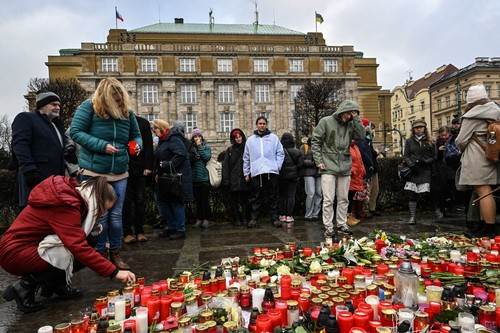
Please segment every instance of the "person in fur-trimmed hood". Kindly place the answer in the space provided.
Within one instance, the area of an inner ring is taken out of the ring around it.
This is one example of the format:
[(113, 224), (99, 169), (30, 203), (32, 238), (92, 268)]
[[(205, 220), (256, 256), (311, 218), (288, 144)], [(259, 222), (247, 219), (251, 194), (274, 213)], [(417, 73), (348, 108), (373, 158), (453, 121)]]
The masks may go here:
[(474, 85), (469, 88), (467, 95), (467, 105), (465, 114), (462, 117), (462, 122), (460, 131), (455, 141), (462, 152), (461, 161), (462, 165), (459, 180), (459, 185), (472, 185), (474, 189), (479, 197), (486, 195), (488, 196), (480, 200), (480, 212), (485, 224), (481, 226), (473, 235), (477, 237), (492, 236), (496, 234), (495, 228), (496, 216), (496, 204), (493, 195), (487, 195), (492, 190), (492, 185), (500, 184), (500, 163), (495, 163), (487, 159), (482, 145), (486, 146), (486, 139), (487, 129), (489, 122), (500, 120), (500, 107), (494, 102), (489, 100), (484, 85)]

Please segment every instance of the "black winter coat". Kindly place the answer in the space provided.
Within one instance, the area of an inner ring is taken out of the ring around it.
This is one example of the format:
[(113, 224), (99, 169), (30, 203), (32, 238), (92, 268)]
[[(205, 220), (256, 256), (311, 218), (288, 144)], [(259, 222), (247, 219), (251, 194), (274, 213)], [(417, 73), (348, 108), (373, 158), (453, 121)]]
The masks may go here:
[(411, 168), (412, 172), (408, 180), (416, 184), (431, 183), (432, 171), (432, 167), (435, 157), (435, 145), (426, 141), (418, 141), (413, 135), (410, 139), (406, 140), (404, 154), (404, 159), (407, 164)]
[[(245, 181), (245, 178), (243, 174), (243, 155), (245, 146), (246, 138), (242, 130), (236, 128), (231, 131), (230, 138), (231, 146), (224, 151), (224, 158), (222, 164), (222, 185), (231, 192), (246, 191), (250, 190), (249, 183)], [(239, 132), (243, 139), (242, 144), (236, 144), (233, 137), (233, 133), (237, 131)]]
[(310, 146), (306, 154), (305, 151), (304, 146), (303, 146), (299, 149), (303, 156), (303, 163), (302, 167), (299, 171), (300, 176), (303, 177), (315, 177), (319, 176), (319, 171), (314, 161), (311, 148)]
[(19, 205), (24, 207), (27, 203), (27, 199), (31, 190), (26, 183), (25, 175), (28, 173), (37, 173), (40, 182), (52, 175), (65, 175), (64, 149), (65, 141), (64, 131), (61, 123), (58, 118), (52, 121), (58, 129), (60, 136), (63, 141), (62, 145), (56, 130), (49, 119), (38, 111), (33, 112), (23, 112), (18, 114), (15, 118), (12, 124), (12, 145), (13, 153), (17, 161), (18, 175)]
[(360, 140), (356, 140), (356, 144), (358, 147), (360, 151), (363, 163), (365, 170), (365, 179), (367, 179), (371, 178), (374, 173), (374, 167), (373, 160), (372, 149), (369, 145), (367, 140), (365, 139), (358, 139)]
[(153, 170), (153, 143), (151, 130), (149, 121), (139, 116), (136, 116), (143, 143), (143, 147), (139, 155), (129, 155), (129, 175), (132, 177), (136, 177), (143, 176), (144, 169)]
[[(170, 170), (168, 166), (170, 163), (175, 171), (182, 173), (182, 183), (183, 187), (184, 201), (193, 201), (192, 174), (190, 162), (183, 135), (179, 132), (173, 129), (164, 140), (160, 140), (158, 147), (155, 153), (156, 161), (155, 172), (158, 176)], [(163, 169), (160, 165), (161, 162), (164, 166)]]
[(280, 172), (280, 180), (297, 180), (299, 176), (299, 171), (302, 167), (304, 158), (302, 153), (296, 148), (293, 136), (289, 133), (284, 133), (281, 138), (281, 142), (283, 146), (285, 155), (283, 163)]

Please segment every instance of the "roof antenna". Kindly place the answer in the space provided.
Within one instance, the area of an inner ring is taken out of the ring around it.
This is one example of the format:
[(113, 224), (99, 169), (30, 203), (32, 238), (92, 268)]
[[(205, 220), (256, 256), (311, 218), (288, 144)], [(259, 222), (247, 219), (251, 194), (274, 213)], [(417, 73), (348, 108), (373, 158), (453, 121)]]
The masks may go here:
[(259, 14), (258, 16), (258, 7), (257, 0), (254, 0), (255, 10), (255, 19), (254, 26), (256, 31), (258, 28), (259, 23), (258, 18)]
[(211, 7), (209, 10), (209, 24), (210, 30), (212, 30), (214, 23), (215, 19), (213, 15), (213, 10)]
[(159, 2), (158, 3), (158, 23), (161, 23), (161, 6)]
[(410, 68), (407, 72), (408, 74), (408, 78), (407, 83), (411, 82), (413, 79), (412, 74), (413, 72)]
[(276, 19), (275, 12), (275, 8), (273, 8), (273, 25), (276, 25)]

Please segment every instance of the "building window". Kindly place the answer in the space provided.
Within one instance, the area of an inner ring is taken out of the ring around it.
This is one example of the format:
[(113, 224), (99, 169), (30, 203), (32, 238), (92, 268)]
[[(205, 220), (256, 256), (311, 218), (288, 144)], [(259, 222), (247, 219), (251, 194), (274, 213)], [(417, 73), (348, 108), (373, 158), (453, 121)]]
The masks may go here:
[(414, 106), (412, 105), (410, 105), (410, 114), (413, 114), (414, 112)]
[(304, 70), (303, 59), (290, 59), (289, 62), (289, 71), (292, 72), (303, 72)]
[(144, 115), (145, 117), (148, 121), (152, 121), (158, 119), (159, 119), (159, 115), (157, 114), (146, 114)]
[(420, 110), (423, 111), (425, 106), (425, 102), (423, 101), (424, 100), (420, 101)]
[[(324, 62), (324, 71), (327, 72), (337, 72), (338, 70), (338, 61), (335, 59), (325, 59)], [(396, 101), (397, 99), (397, 94), (396, 96)]]
[(446, 117), (446, 124), (444, 125), (448, 126), (451, 125), (451, 116), (449, 115), (447, 116)]
[(159, 103), (158, 92), (158, 85), (143, 85), (142, 88), (142, 102), (145, 104), (157, 104)]
[(101, 60), (102, 68), (101, 66), (102, 72), (118, 72), (118, 58), (114, 57), (103, 57)]
[(488, 97), (491, 97), (491, 85), (485, 85), (485, 89), (487, 93)]
[(157, 72), (157, 58), (141, 58), (141, 71), (144, 72)]
[(217, 59), (217, 71), (220, 72), (232, 72), (232, 59)]
[(443, 119), (439, 118), (437, 120), (438, 130), (441, 126), (442, 128), (442, 120)]
[(186, 113), (184, 119), (184, 123), (186, 128), (186, 132), (189, 133), (191, 133), (196, 126), (197, 128), (197, 115), (194, 113)]
[(293, 102), (297, 96), (299, 91), (301, 90), (303, 86), (301, 85), (290, 85), (290, 101)]
[(450, 107), (451, 103), (450, 98), (450, 96), (446, 96), (445, 99), (445, 106), (446, 108)]
[(222, 132), (230, 132), (234, 127), (234, 113), (230, 113), (226, 112), (224, 113), (220, 113), (220, 128)]
[(269, 71), (268, 64), (268, 59), (254, 59), (254, 72), (267, 72)]
[(437, 108), (439, 111), (442, 107), (441, 99), (439, 99), (441, 98), (437, 99)]
[(195, 59), (193, 58), (180, 58), (180, 72), (195, 72), (196, 70)]
[(194, 85), (181, 85), (181, 103), (186, 104), (195, 104), (196, 102), (196, 86)]
[(266, 103), (270, 102), (270, 86), (266, 84), (267, 85), (255, 85), (255, 102), (258, 103)]
[(233, 85), (219, 85), (218, 90), (218, 99), (219, 103), (234, 103), (234, 96)]

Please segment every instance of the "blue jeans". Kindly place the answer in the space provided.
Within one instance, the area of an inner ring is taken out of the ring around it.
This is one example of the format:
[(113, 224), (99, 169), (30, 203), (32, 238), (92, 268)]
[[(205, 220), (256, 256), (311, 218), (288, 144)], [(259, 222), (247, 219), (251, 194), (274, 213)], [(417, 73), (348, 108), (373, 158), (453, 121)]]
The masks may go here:
[(171, 232), (185, 232), (185, 209), (183, 203), (175, 200), (167, 199), (163, 199), (159, 193), (157, 199), (158, 209), (160, 213), (162, 220), (166, 220), (167, 224), (166, 228)]
[(126, 190), (127, 184), (127, 178), (110, 183), (115, 191), (117, 199), (114, 205), (106, 214), (99, 218), (97, 222), (101, 224), (103, 229), (97, 238), (96, 250), (103, 252), (105, 251), (106, 244), (109, 240), (110, 250), (117, 250), (121, 249), (122, 231), (122, 213)]
[(305, 218), (317, 218), (321, 210), (322, 191), (321, 184), (321, 177), (306, 176), (304, 178), (306, 201)]

